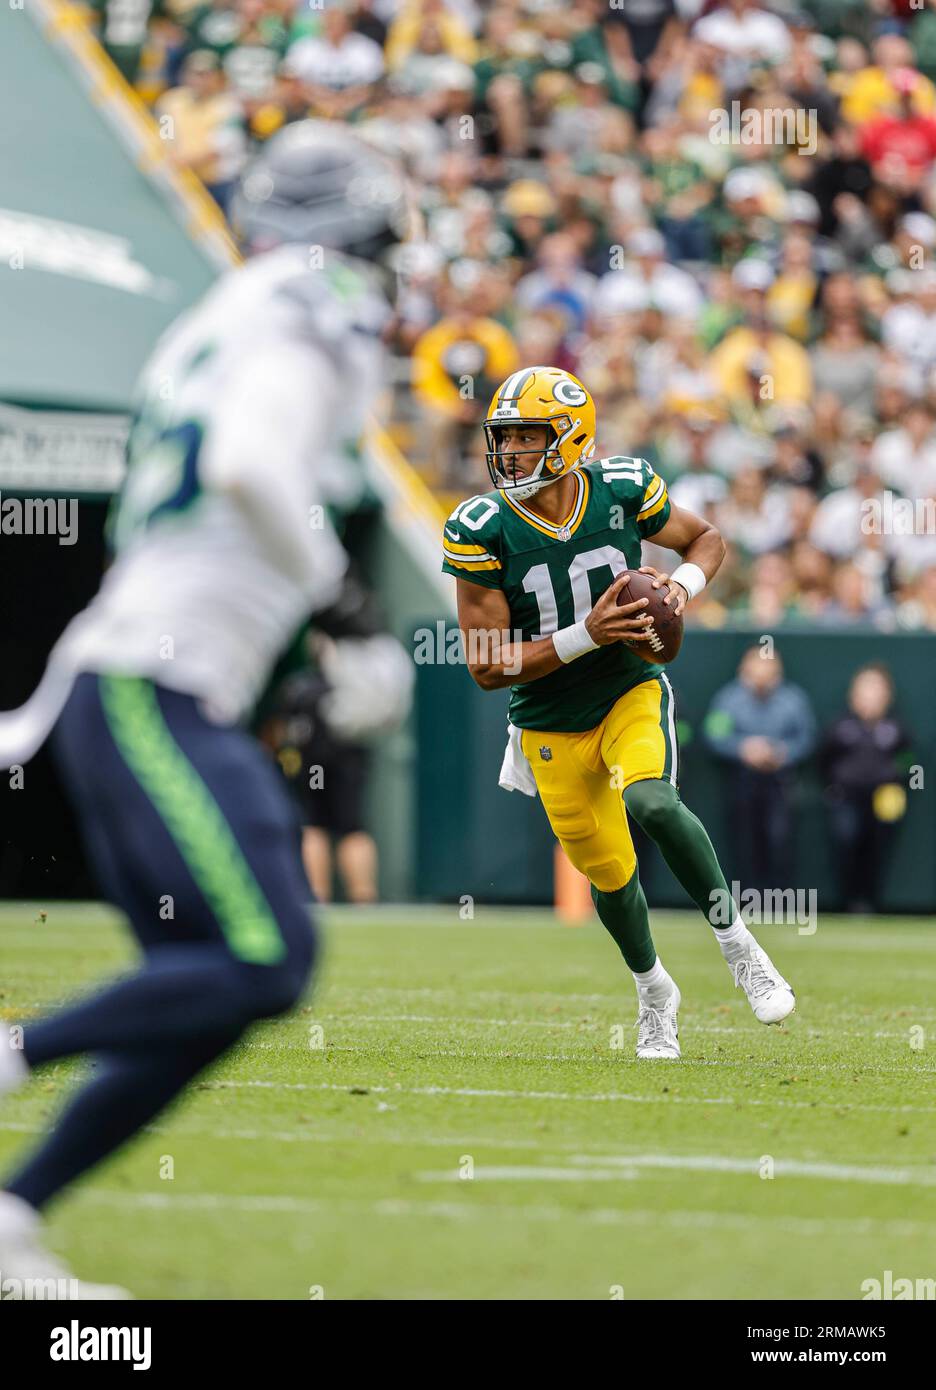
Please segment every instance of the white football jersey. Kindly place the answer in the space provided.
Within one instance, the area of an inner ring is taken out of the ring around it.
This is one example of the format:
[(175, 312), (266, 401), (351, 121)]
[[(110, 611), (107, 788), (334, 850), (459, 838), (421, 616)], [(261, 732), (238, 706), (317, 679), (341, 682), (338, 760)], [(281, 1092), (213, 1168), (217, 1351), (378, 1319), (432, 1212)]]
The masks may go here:
[[(380, 335), (389, 309), (366, 269), (327, 251), (325, 266), (309, 268), (309, 248), (284, 246), (226, 275), (163, 335), (141, 377), (125, 485), (110, 518), (116, 557), (93, 601), (65, 630), (50, 659), (41, 722), (47, 725), (77, 671), (143, 675), (167, 687), (200, 697), (219, 718), (237, 720), (253, 706), (276, 660), (307, 616), (335, 601), (348, 561), (325, 515), (333, 478), (358, 440), (382, 377), (383, 351)], [(0, 727), (0, 752), (9, 754), (13, 729)]]

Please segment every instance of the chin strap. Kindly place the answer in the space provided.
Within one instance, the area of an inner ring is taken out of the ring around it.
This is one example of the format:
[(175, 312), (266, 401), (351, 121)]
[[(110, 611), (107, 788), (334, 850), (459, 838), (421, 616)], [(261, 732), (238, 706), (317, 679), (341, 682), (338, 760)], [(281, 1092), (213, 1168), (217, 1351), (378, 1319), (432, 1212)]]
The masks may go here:
[[(537, 477), (532, 481), (504, 487), (502, 490), (509, 496), (514, 496), (521, 501), (530, 496), (534, 495), (544, 487), (553, 483), (568, 475), (570, 469), (543, 477)], [(550, 453), (556, 454), (556, 450), (549, 450), (541, 456), (537, 468), (544, 468)]]

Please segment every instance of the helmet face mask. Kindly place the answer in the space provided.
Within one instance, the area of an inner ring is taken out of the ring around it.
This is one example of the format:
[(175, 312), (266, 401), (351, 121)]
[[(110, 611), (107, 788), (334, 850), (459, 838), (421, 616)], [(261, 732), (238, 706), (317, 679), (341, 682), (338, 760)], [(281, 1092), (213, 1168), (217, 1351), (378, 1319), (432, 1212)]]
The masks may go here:
[[(507, 496), (522, 501), (581, 466), (593, 456), (595, 448), (595, 409), (591, 396), (578, 380), (560, 369), (551, 367), (533, 367), (519, 370), (508, 377), (495, 394), (484, 427), (487, 444), (486, 460), (493, 486)], [(524, 426), (546, 428), (545, 447), (503, 449), (504, 429), (516, 431)], [(531, 461), (530, 469), (520, 474), (517, 469), (518, 460)]]
[[(488, 470), (495, 488), (508, 492), (519, 500), (523, 500), (559, 478), (566, 471), (557, 447), (558, 433), (551, 442), (549, 435), (549, 425), (540, 419), (493, 422), (486, 421), (484, 427), (488, 447), (486, 455)], [(519, 430), (524, 426), (546, 429), (547, 437), (543, 446), (530, 449), (504, 448), (503, 435), (508, 428)], [(527, 471), (517, 472), (517, 460), (535, 459)]]

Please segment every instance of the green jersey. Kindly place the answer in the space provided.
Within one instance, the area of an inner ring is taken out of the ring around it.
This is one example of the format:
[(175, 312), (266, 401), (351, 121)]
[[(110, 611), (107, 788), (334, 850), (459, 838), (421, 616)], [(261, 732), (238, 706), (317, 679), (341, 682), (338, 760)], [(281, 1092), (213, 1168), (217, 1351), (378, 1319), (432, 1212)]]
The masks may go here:
[[(442, 570), (459, 578), (503, 591), (509, 606), (511, 631), (532, 642), (584, 619), (617, 573), (641, 566), (641, 541), (661, 530), (671, 513), (666, 487), (645, 459), (615, 456), (590, 463), (574, 473), (575, 499), (568, 518), (556, 526), (498, 489), (461, 502), (444, 525)], [(648, 663), (621, 642), (597, 648), (542, 678), (512, 687), (508, 716), (517, 727), (541, 731), (580, 732), (597, 726), (624, 691), (658, 674), (662, 667)]]

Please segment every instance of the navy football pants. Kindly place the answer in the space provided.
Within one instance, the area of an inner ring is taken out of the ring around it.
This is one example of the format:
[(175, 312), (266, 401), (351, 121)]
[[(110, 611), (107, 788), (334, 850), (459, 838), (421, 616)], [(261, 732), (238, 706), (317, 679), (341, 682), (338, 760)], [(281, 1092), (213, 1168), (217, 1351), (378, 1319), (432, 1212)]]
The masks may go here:
[(5, 1187), (37, 1207), (139, 1131), (201, 1070), (234, 1043), (254, 1020), (283, 1013), (296, 1003), (308, 980), (316, 950), (296, 814), (282, 780), (257, 743), (239, 730), (207, 721), (193, 697), (167, 690), (139, 677), (81, 675), (55, 729), (54, 748), (105, 896), (126, 913), (144, 954), (141, 969), (98, 994), (25, 1028), (24, 1053), (30, 1067), (85, 1052), (96, 1055), (93, 1077), (61, 1115), (53, 1133)]

